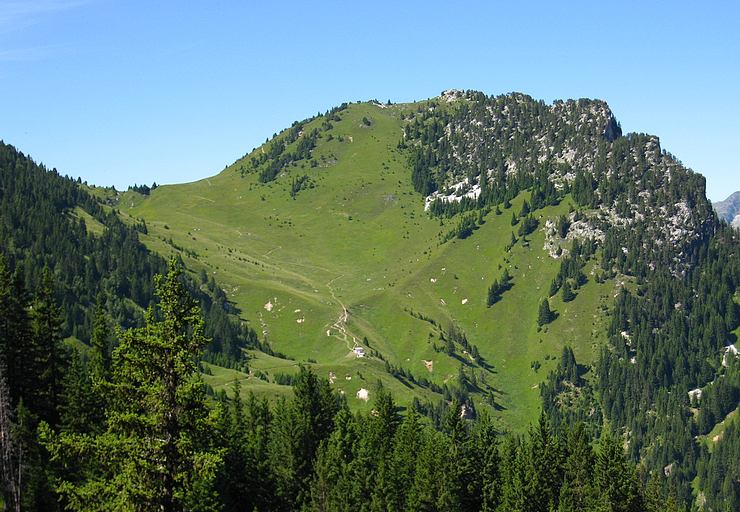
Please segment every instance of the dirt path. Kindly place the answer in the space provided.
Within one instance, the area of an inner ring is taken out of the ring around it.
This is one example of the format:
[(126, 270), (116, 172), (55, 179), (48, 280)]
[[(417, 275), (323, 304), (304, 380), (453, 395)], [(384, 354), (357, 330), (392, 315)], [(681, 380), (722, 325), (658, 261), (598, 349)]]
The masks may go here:
[[(350, 332), (347, 327), (347, 323), (349, 318), (349, 311), (343, 302), (337, 297), (332, 285), (335, 281), (345, 276), (343, 275), (339, 275), (325, 284), (333, 300), (341, 306), (341, 312), (337, 320), (328, 327), (328, 333), (340, 340), (345, 342), (350, 351), (359, 345), (357, 341), (357, 337)], [(337, 334), (333, 334), (335, 330)]]
[[(328, 336), (334, 337), (346, 344), (347, 348), (351, 351), (357, 346), (359, 346), (358, 337), (351, 332), (347, 327), (349, 316), (349, 311), (345, 304), (338, 298), (332, 285), (336, 281), (344, 277), (344, 273), (329, 280), (325, 285), (333, 302), (339, 305), (341, 310), (336, 320), (332, 323), (324, 326)], [(272, 253), (282, 248), (282, 246), (276, 246), (262, 255), (265, 260), (270, 260), (275, 262), (269, 265), (275, 269), (298, 276), (305, 282), (312, 284), (312, 281), (304, 275), (296, 272), (287, 271), (283, 266), (290, 265), (314, 269), (329, 273), (330, 270), (319, 266), (294, 262), (284, 262), (273, 259)], [(268, 330), (260, 312), (260, 320), (264, 332)]]
[(263, 257), (267, 257), (269, 258), (271, 253), (278, 250), (282, 248), (282, 246), (277, 246), (263, 254)]

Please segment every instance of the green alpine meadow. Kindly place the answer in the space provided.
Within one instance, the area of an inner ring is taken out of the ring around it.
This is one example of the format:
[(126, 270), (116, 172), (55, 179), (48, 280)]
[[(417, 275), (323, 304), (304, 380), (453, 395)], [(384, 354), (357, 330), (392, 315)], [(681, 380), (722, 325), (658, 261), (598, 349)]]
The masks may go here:
[(87, 183), (46, 167), (7, 142), (0, 143), (0, 508), (5, 510), (244, 511), (728, 511), (740, 508), (739, 432), (740, 235), (707, 200), (705, 179), (663, 148), (657, 135), (626, 133), (605, 101), (586, 99), (546, 102), (521, 93), (497, 94), (449, 89), (430, 99), (407, 103), (351, 101), (292, 124), (208, 179), (173, 185), (133, 185), (124, 190)]

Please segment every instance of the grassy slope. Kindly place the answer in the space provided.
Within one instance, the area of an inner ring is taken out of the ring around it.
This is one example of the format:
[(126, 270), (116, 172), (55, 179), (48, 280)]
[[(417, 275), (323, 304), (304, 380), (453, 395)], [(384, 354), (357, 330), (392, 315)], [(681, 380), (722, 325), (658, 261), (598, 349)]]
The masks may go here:
[[(124, 213), (146, 219), (150, 235), (144, 239), (154, 249), (167, 254), (173, 245), (195, 251), (196, 258), (184, 256), (189, 267), (213, 274), (255, 329), (263, 333), (274, 347), (299, 361), (311, 360), (319, 375), (336, 374), (336, 386), (347, 394), (351, 405), (367, 409), (368, 405), (354, 398), (359, 387), (370, 389), (379, 378), (404, 405), (414, 397), (433, 398), (429, 390), (404, 385), (384, 372), (384, 362), (374, 358), (356, 359), (350, 349), (364, 337), (391, 362), (442, 384), (457, 375), (461, 361), (432, 349), (440, 331), (428, 322), (411, 316), (410, 310), (434, 319), (442, 327), (456, 321), (492, 367), (493, 372), (475, 368), (495, 389), (503, 423), (517, 429), (536, 416), (539, 406), (538, 386), (567, 342), (574, 346), (578, 359), (592, 360), (594, 341), (604, 329), (601, 308), (613, 294), (613, 285), (588, 282), (575, 301), (563, 305), (557, 298), (550, 301), (561, 316), (544, 331), (538, 333), (535, 321), (539, 304), (560, 264), (543, 252), (543, 232), (531, 234), (529, 248), (518, 243), (510, 253), (503, 251), (511, 236), (510, 212), (487, 216), (486, 223), (469, 238), (439, 245), (439, 236), (449, 231), (457, 219), (441, 222), (424, 214), (422, 199), (413, 191), (404, 154), (394, 149), (403, 132), (400, 114), (418, 105), (398, 105), (386, 108), (356, 103), (343, 112), (331, 131), (324, 132), (313, 155), (319, 167), (301, 161), (269, 184), (260, 184), (255, 173), (241, 177), (237, 169), (248, 164), (248, 157), (209, 179), (182, 185), (158, 187), (148, 199), (118, 203)], [(490, 309), (485, 306), (486, 289), (506, 265), (515, 285)], [(290, 198), (290, 180), (306, 173), (317, 185)], [(259, 356), (251, 365), (268, 373), (285, 370)], [(537, 213), (548, 218), (567, 212), (567, 202)], [(263, 381), (254, 385), (251, 378), (243, 388), (272, 391)], [(529, 366), (537, 359), (543, 366), (537, 373)], [(432, 372), (425, 369), (424, 360), (434, 360)], [(340, 321), (344, 307), (350, 312), (346, 323)], [(364, 115), (372, 120), (370, 128), (362, 125)], [(523, 196), (512, 202), (518, 212)], [(319, 127), (320, 118), (304, 128)]]

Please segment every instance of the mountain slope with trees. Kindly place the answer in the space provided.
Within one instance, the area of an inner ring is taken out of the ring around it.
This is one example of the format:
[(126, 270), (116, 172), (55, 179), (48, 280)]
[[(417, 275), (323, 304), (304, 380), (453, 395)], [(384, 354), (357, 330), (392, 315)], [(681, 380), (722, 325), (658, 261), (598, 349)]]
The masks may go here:
[[(591, 99), (548, 104), (517, 93), (490, 97), (478, 92), (447, 91), (437, 98), (410, 104), (352, 103), (295, 123), (212, 178), (189, 184), (152, 187), (148, 194), (92, 192), (37, 165), (7, 146), (10, 173), (1, 190), (27, 190), (3, 196), (7, 239), (6, 290), (29, 288), (35, 298), (7, 302), (11, 327), (39, 354), (42, 340), (53, 348), (69, 334), (90, 345), (91, 356), (74, 356), (60, 347), (34, 359), (39, 367), (66, 370), (43, 372), (24, 389), (44, 389), (24, 410), (19, 401), (28, 391), (10, 388), (16, 423), (30, 413), (28, 425), (46, 421), (43, 447), (26, 434), (39, 464), (51, 459), (53, 477), (38, 472), (38, 504), (59, 492), (71, 504), (97, 485), (108, 485), (114, 468), (69, 466), (70, 450), (133, 432), (115, 423), (127, 404), (98, 407), (89, 378), (124, 361), (100, 346), (133, 341), (156, 317), (144, 321), (143, 309), (157, 305), (151, 284), (118, 277), (116, 259), (106, 256), (120, 239), (141, 256), (121, 265), (147, 265), (142, 276), (164, 271), (164, 255), (188, 267), (180, 278), (203, 309), (209, 343), (193, 385), (215, 389), (214, 417), (198, 416), (215, 435), (192, 449), (205, 457), (199, 482), (182, 482), (182, 496), (234, 510), (243, 499), (260, 509), (327, 508), (513, 510), (673, 510), (703, 503), (707, 510), (736, 509), (737, 433), (732, 421), (740, 399), (735, 345), (739, 324), (740, 244), (737, 233), (718, 220), (705, 194), (703, 177), (686, 168), (650, 134), (624, 134), (606, 103)], [(26, 228), (17, 197), (55, 197), (52, 187), (64, 193)], [(58, 245), (72, 251), (66, 259), (34, 239), (49, 216)], [(106, 257), (115, 262), (81, 286), (78, 269)], [(99, 312), (127, 331), (95, 335)], [(36, 173), (30, 183), (61, 180), (59, 186), (17, 188), (25, 172)], [(58, 403), (88, 404), (74, 416), (59, 414)], [(121, 375), (107, 374), (102, 387), (131, 386)], [(9, 372), (18, 372), (19, 352), (6, 348)], [(506, 430), (525, 436), (499, 439), (499, 449), (490, 450), (490, 440)], [(585, 468), (597, 464), (601, 477), (584, 484)], [(469, 463), (486, 460), (486, 472), (472, 478)], [(243, 468), (233, 476), (220, 465)]]

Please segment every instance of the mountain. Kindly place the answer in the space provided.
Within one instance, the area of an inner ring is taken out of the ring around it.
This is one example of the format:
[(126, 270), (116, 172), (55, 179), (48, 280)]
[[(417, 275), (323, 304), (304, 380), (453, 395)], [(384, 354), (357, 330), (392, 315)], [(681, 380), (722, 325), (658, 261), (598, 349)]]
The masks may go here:
[[(573, 241), (593, 240), (630, 272), (645, 273), (668, 250), (673, 272), (683, 272), (693, 246), (711, 233), (711, 207), (704, 196), (704, 181), (661, 150), (657, 137), (638, 135), (623, 136), (608, 106), (601, 101), (579, 100), (548, 105), (521, 94), (487, 97), (479, 93), (449, 92), (435, 99), (414, 104), (388, 105), (372, 102), (347, 105), (294, 125), (212, 178), (188, 184), (160, 187), (131, 205), (118, 204), (122, 211), (146, 221), (153, 250), (187, 247), (193, 256), (182, 255), (188, 265), (211, 274), (275, 349), (311, 364), (324, 376), (332, 374), (353, 405), (364, 407), (356, 395), (379, 379), (406, 400), (428, 400), (463, 371), (483, 382), (473, 394), (495, 404), (508, 426), (524, 425), (538, 414), (540, 381), (553, 369), (564, 344), (572, 345), (579, 362), (592, 363), (606, 339), (608, 326), (602, 310), (609, 308), (623, 280), (608, 278), (597, 257), (581, 263), (586, 278), (574, 300), (563, 302), (558, 292), (551, 300), (559, 318), (543, 329), (537, 329), (537, 308), (550, 291)], [(487, 306), (487, 290), (506, 268), (512, 278), (511, 287), (495, 305)], [(511, 223), (512, 212), (518, 218), (526, 201), (538, 227), (524, 236)], [(474, 230), (469, 238), (453, 235), (466, 211), (475, 211)], [(462, 333), (466, 343), (443, 349), (452, 331)], [(256, 359), (252, 366), (270, 373), (286, 371)], [(405, 385), (389, 374), (386, 367), (405, 374)], [(370, 357), (354, 358), (353, 347), (361, 346)], [(568, 228), (558, 233), (554, 226), (563, 215)], [(468, 356), (475, 345), (483, 365)]]
[[(674, 468), (674, 482), (693, 480), (699, 451), (689, 421), (681, 432), (646, 420), (656, 407), (688, 411), (689, 403), (658, 398), (668, 391), (674, 398), (711, 385), (724, 371), (718, 366), (736, 323), (732, 295), (738, 283), (736, 238), (720, 232), (705, 192), (704, 178), (684, 167), (652, 134), (624, 134), (606, 102), (595, 100), (557, 101), (550, 105), (519, 93), (491, 97), (474, 91), (447, 91), (438, 97), (410, 104), (352, 103), (294, 124), (213, 177), (187, 184), (160, 187), (120, 209), (148, 224), (148, 246), (163, 253), (179, 246), (185, 264), (214, 277), (270, 347), (310, 366), (345, 396), (353, 409), (369, 410), (378, 380), (404, 404), (433, 415), (438, 400), (456, 397), (474, 411), (491, 410), (501, 428), (519, 430), (534, 420), (542, 403), (557, 421), (584, 420), (595, 426), (605, 419), (629, 429), (630, 455), (654, 468)], [(246, 379), (243, 388), (263, 394), (265, 383), (282, 383), (297, 363), (277, 363), (256, 353), (249, 366), (261, 379)], [(558, 378), (563, 348), (570, 348), (580, 370), (565, 388)], [(699, 433), (704, 434), (738, 404), (734, 397), (716, 410)], [(733, 262), (728, 268), (713, 266), (720, 256)], [(711, 327), (705, 319), (719, 315), (725, 319)], [(696, 299), (693, 289), (703, 289), (707, 299)]]
[[(292, 125), (212, 177), (191, 183), (118, 191), (85, 186), (57, 176), (75, 198), (49, 208), (47, 215), (77, 228), (62, 245), (78, 236), (92, 245), (124, 229), (132, 252), (160, 267), (173, 256), (184, 264), (190, 291), (200, 297), (213, 341), (202, 365), (203, 378), (221, 398), (236, 388), (271, 401), (294, 395), (290, 383), (305, 383), (307, 367), (354, 409), (371, 417), (388, 390), (402, 409), (417, 411), (443, 431), (454, 416), (491, 418), (492, 429), (524, 433), (544, 410), (554, 429), (564, 432), (578, 424), (591, 438), (609, 430), (662, 489), (686, 503), (701, 498), (711, 509), (727, 497), (721, 475), (732, 473), (737, 430), (732, 427), (740, 395), (735, 344), (739, 331), (740, 242), (736, 233), (717, 221), (702, 176), (684, 167), (652, 134), (624, 133), (607, 103), (597, 100), (539, 101), (519, 92), (491, 97), (479, 92), (450, 90), (432, 99), (407, 104), (348, 103)], [(16, 269), (53, 250), (16, 242), (15, 228), (23, 219), (16, 207), (2, 246)], [(113, 284), (103, 287), (104, 278), (91, 279), (89, 298), (102, 288), (137, 315), (153, 300), (149, 292), (129, 301), (130, 288), (112, 265)], [(7, 204), (27, 204), (36, 193), (3, 186)], [(92, 300), (71, 294), (64, 310), (82, 302), (89, 313)], [(35, 172), (53, 176), (24, 157), (15, 157)], [(43, 259), (55, 270), (67, 260), (58, 256)], [(63, 286), (74, 291), (76, 269)], [(80, 266), (96, 256), (79, 251)], [(78, 339), (87, 343), (89, 329), (78, 329)], [(694, 496), (693, 489), (714, 491)]]
[(723, 201), (713, 203), (713, 206), (718, 216), (726, 221), (734, 227), (740, 227), (740, 192), (735, 192)]

